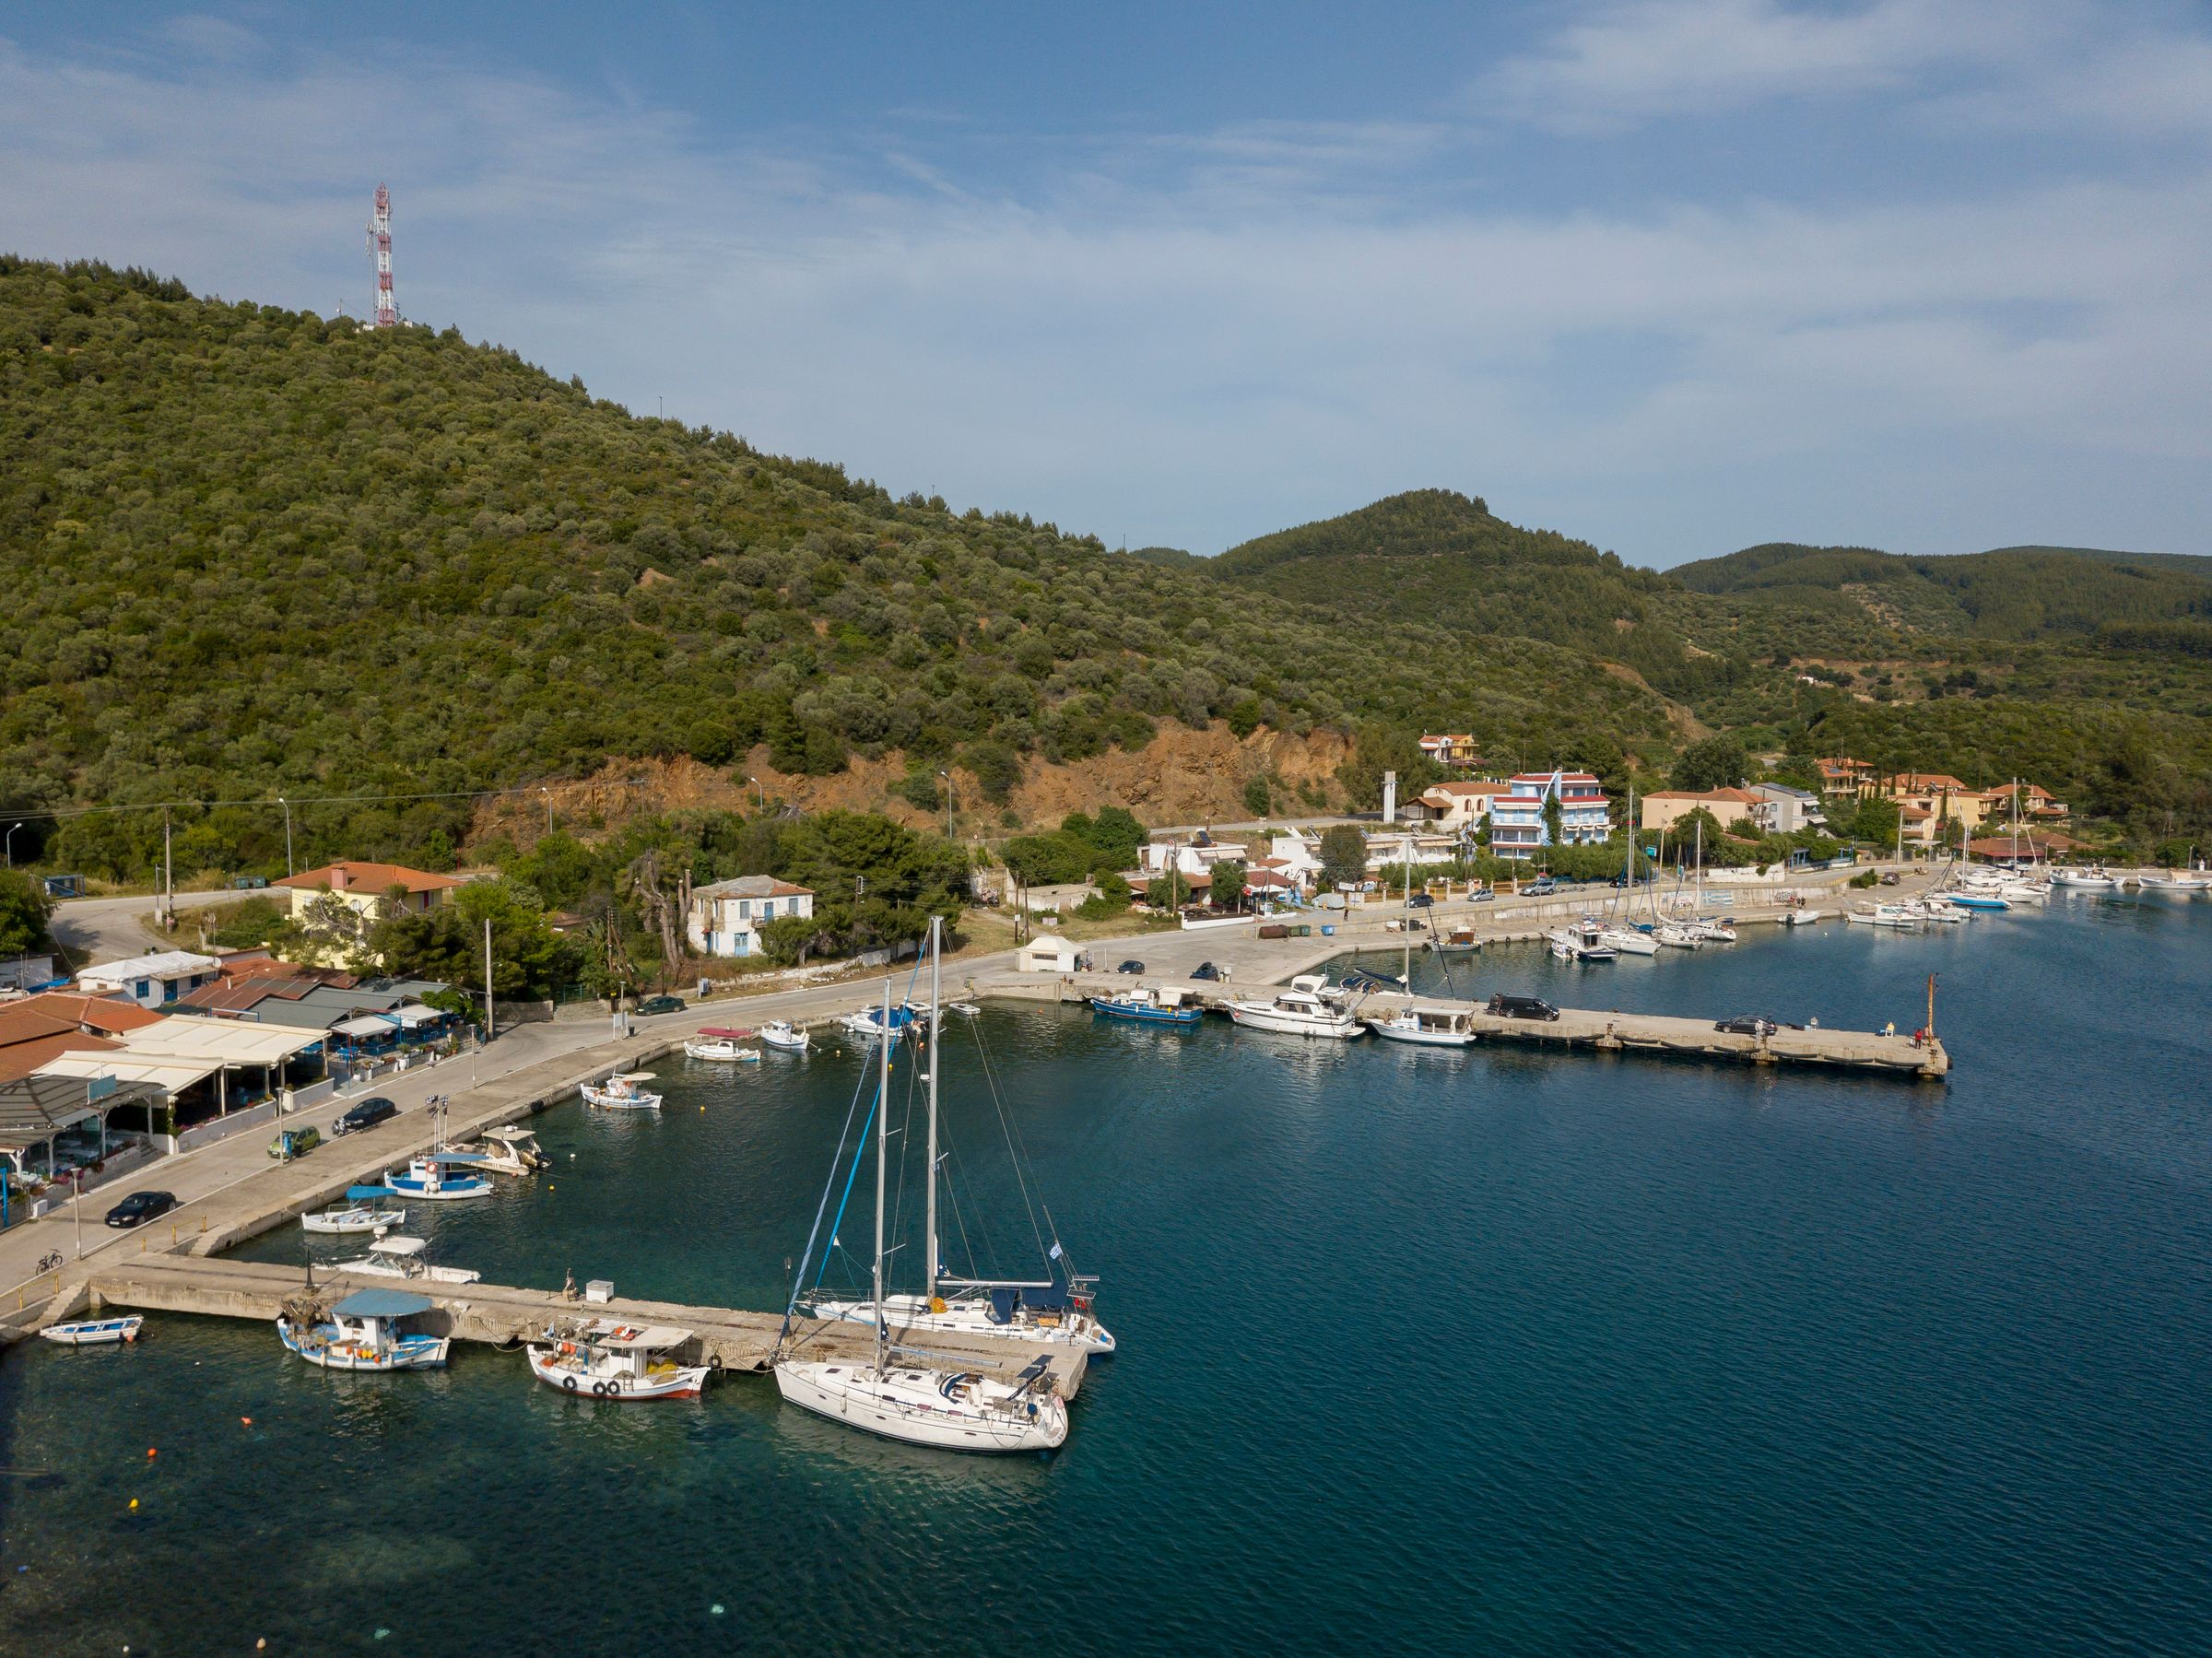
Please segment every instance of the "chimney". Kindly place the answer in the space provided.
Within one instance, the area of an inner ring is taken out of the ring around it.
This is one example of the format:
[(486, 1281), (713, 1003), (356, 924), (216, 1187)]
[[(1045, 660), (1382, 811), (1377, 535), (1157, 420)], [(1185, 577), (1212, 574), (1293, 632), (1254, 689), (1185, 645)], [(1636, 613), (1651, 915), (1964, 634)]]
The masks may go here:
[(346, 864), (340, 861), (332, 865), (331, 886), (334, 890), (346, 890), (349, 885), (349, 877)]

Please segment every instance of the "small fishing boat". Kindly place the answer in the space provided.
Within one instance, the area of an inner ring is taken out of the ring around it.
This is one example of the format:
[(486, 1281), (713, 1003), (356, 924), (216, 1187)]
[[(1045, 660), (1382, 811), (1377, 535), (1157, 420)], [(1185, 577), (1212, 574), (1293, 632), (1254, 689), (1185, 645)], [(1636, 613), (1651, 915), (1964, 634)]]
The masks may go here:
[(528, 1361), (535, 1379), (564, 1393), (627, 1402), (699, 1397), (712, 1367), (678, 1364), (671, 1355), (693, 1338), (693, 1332), (682, 1328), (625, 1324), (606, 1319), (567, 1326), (548, 1326), (540, 1341), (526, 1345)]
[(840, 1018), (839, 1025), (850, 1033), (873, 1040), (888, 1034), (895, 1038), (903, 1035), (913, 1024), (917, 1016), (912, 1005), (902, 1004), (895, 1006), (877, 1005), (865, 1007)]
[(1409, 1006), (1386, 1017), (1370, 1016), (1366, 1022), (1378, 1038), (1409, 1044), (1456, 1048), (1472, 1045), (1477, 1039), (1465, 1011), (1417, 1006)]
[(38, 1332), (44, 1339), (61, 1345), (78, 1346), (134, 1343), (143, 1324), (143, 1316), (134, 1314), (121, 1317), (50, 1324)]
[(708, 1033), (702, 1031), (700, 1036), (687, 1040), (682, 1044), (684, 1053), (688, 1057), (700, 1060), (747, 1062), (758, 1063), (761, 1058), (761, 1050), (741, 1046), (734, 1033)]
[(1818, 909), (1807, 908), (1793, 910), (1787, 912), (1783, 919), (1785, 924), (1793, 927), (1810, 924), (1821, 919), (1825, 912)]
[(584, 1083), (581, 1088), (582, 1097), (587, 1104), (602, 1109), (626, 1111), (658, 1111), (662, 1104), (663, 1095), (642, 1090), (638, 1085), (653, 1079), (653, 1073), (617, 1073), (599, 1084)]
[(422, 1239), (400, 1234), (376, 1238), (364, 1257), (333, 1264), (330, 1270), (336, 1273), (386, 1276), (427, 1282), (462, 1284), (480, 1281), (482, 1274), (472, 1270), (432, 1264), (427, 1258), (428, 1242)]
[(2178, 896), (2212, 891), (2212, 877), (2191, 873), (2163, 876), (2148, 875), (2138, 877), (2136, 884), (2140, 892)]
[(380, 1201), (393, 1194), (390, 1187), (379, 1185), (349, 1187), (346, 1203), (300, 1216), (302, 1228), (309, 1232), (330, 1234), (368, 1233), (404, 1225), (407, 1211), (404, 1206), (391, 1206)]
[(1325, 983), (1319, 975), (1300, 975), (1271, 999), (1237, 999), (1228, 1002), (1228, 1012), (1235, 1024), (1259, 1030), (1335, 1040), (1352, 1040), (1363, 1035), (1365, 1027), (1335, 999), (1325, 994)]
[(1989, 912), (2008, 911), (2011, 907), (2010, 901), (1995, 891), (1962, 889), (1943, 895), (1943, 901), (1959, 910)]
[(431, 1201), (446, 1201), (489, 1197), (493, 1189), (490, 1181), (473, 1168), (484, 1160), (481, 1153), (437, 1151), (416, 1156), (400, 1172), (386, 1171), (385, 1183), (390, 1194)]
[(534, 1131), (520, 1124), (509, 1124), (485, 1129), (475, 1148), (483, 1159), (480, 1167), (489, 1171), (518, 1176), (549, 1168), (550, 1159), (538, 1145)]
[(1204, 1010), (1194, 992), (1179, 986), (1142, 986), (1111, 995), (1094, 996), (1088, 999), (1095, 1013), (1112, 1017), (1184, 1028), (1194, 1027), (1202, 1021)]
[(1439, 956), (1465, 956), (1478, 953), (1481, 947), (1480, 936), (1471, 925), (1458, 925), (1434, 935), (1427, 942), (1427, 948)]
[(2112, 889), (2119, 884), (2101, 865), (2081, 869), (2061, 868), (2053, 870), (2048, 878), (2053, 886), (2089, 889)]
[(810, 1044), (806, 1028), (779, 1019), (767, 1022), (760, 1029), (759, 1039), (766, 1046), (786, 1052), (806, 1052)]
[(312, 1300), (303, 1304), (288, 1303), (276, 1326), (285, 1347), (311, 1363), (328, 1370), (379, 1372), (444, 1366), (452, 1339), (406, 1328), (410, 1321), (433, 1310), (433, 1303), (419, 1294), (376, 1287), (354, 1292), (324, 1311)]

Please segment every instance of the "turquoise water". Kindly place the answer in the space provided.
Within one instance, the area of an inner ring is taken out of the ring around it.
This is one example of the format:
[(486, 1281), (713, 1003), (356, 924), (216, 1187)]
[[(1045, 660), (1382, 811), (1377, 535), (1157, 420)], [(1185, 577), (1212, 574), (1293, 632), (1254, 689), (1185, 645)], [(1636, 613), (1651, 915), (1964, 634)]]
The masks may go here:
[[(333, 1378), (287, 1358), (263, 1328), (158, 1317), (135, 1351), (18, 1350), (0, 1370), (0, 1642), (5, 1652), (382, 1652), (1019, 1651), (1745, 1653), (2192, 1652), (2212, 1648), (2212, 1368), (2211, 906), (2075, 900), (1923, 938), (1828, 926), (1593, 969), (1500, 949), (1453, 972), (1477, 991), (1528, 989), (1580, 1005), (1917, 1025), (1929, 970), (1958, 1074), (1948, 1086), (1616, 1056), (1308, 1044), (1214, 1026), (1182, 1036), (1053, 1010), (989, 1013), (981, 1024), (1056, 1217), (1124, 1350), (1093, 1368), (1055, 1458), (973, 1460), (867, 1440), (782, 1407), (766, 1379), (728, 1380), (695, 1405), (594, 1406), (535, 1386), (517, 1357), (465, 1346), (443, 1375)], [(665, 1060), (670, 1109), (641, 1121), (561, 1109), (537, 1120), (557, 1171), (431, 1219), (441, 1257), (509, 1283), (610, 1276), (625, 1294), (779, 1305), (863, 1062), (852, 1050), (725, 1075)], [(947, 1041), (947, 1113), (1006, 1266), (1029, 1239), (965, 1031)], [(296, 1229), (246, 1252), (298, 1260)], [(865, 1180), (843, 1237), (865, 1248)]]

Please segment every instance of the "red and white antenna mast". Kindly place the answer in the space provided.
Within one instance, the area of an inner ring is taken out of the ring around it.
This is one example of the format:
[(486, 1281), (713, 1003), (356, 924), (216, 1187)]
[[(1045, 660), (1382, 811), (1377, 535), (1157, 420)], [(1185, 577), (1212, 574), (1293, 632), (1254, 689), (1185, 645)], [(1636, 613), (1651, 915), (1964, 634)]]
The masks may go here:
[(375, 192), (373, 218), (369, 228), (368, 246), (374, 257), (376, 287), (371, 326), (379, 328), (396, 327), (399, 319), (394, 306), (391, 249), (391, 205), (388, 186), (380, 182)]

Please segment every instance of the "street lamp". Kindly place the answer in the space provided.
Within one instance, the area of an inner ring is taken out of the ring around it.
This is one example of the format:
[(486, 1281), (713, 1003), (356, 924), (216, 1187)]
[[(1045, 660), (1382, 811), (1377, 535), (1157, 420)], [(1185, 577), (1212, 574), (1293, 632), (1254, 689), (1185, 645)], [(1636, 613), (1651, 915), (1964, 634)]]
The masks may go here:
[(540, 793), (543, 797), (546, 814), (546, 831), (549, 836), (553, 829), (553, 806), (548, 787), (541, 787)]
[(945, 812), (946, 816), (946, 837), (949, 841), (952, 837), (952, 819), (953, 808), (952, 783), (947, 770), (940, 768), (936, 774), (945, 782), (946, 795)]
[(12, 851), (12, 835), (23, 827), (25, 823), (18, 822), (10, 827), (6, 832), (6, 867), (13, 868)]
[(757, 777), (749, 776), (745, 781), (754, 786), (756, 793), (756, 805), (757, 813), (764, 809), (764, 800), (760, 782)]
[(285, 811), (288, 874), (288, 878), (294, 875), (292, 824), (290, 808), (288, 797), (279, 796), (279, 803)]

